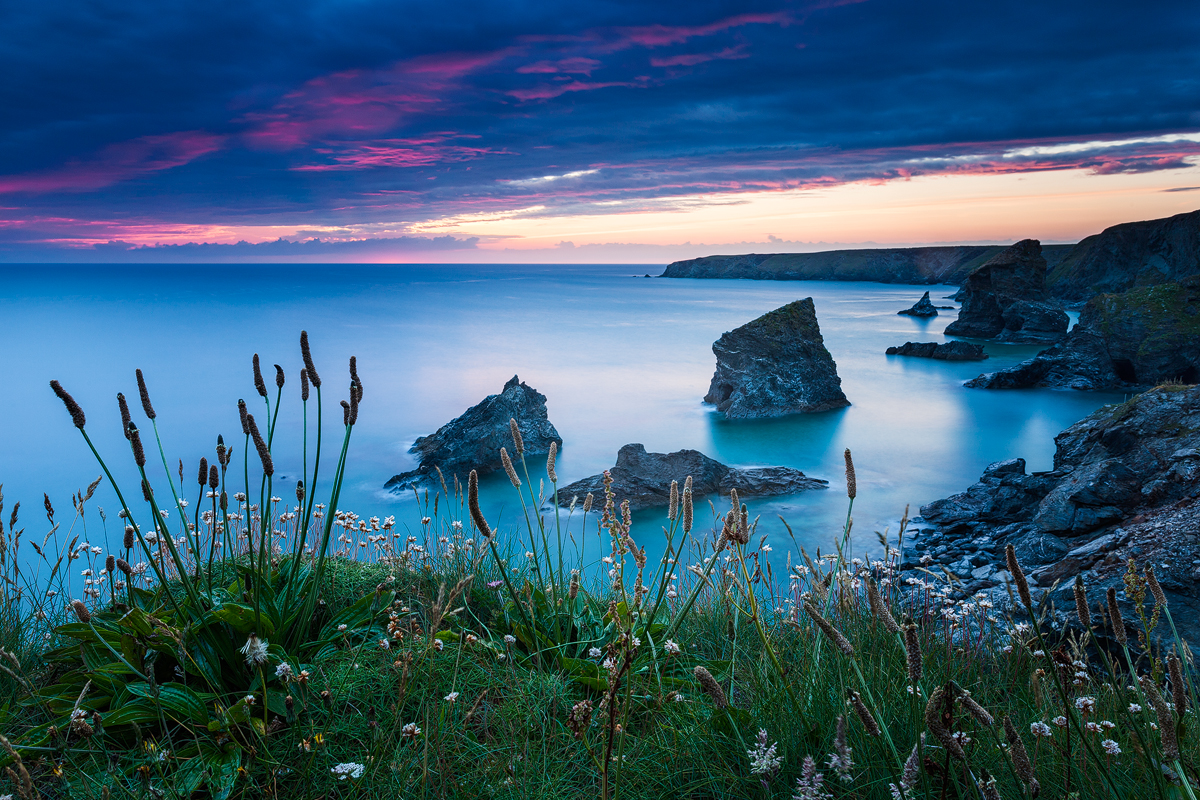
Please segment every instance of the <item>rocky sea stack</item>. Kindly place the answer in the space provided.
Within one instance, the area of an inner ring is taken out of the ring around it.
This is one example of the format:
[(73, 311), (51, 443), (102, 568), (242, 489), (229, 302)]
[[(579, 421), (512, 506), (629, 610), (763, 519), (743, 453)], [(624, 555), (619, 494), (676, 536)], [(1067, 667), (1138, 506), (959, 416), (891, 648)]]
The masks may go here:
[(813, 299), (809, 297), (783, 306), (723, 335), (713, 345), (717, 366), (705, 402), (713, 404), (730, 419), (773, 417), (796, 413), (820, 412), (850, 405), (843, 392), (833, 359), (824, 345), (817, 321)]
[(910, 308), (897, 312), (898, 315), (906, 315), (918, 317), (934, 317), (938, 316), (937, 308), (933, 305), (930, 299), (930, 295), (927, 290), (917, 303)]
[(1200, 381), (1200, 276), (1177, 283), (1165, 283), (1092, 298), (1081, 313), (1079, 322), (1064, 339), (1033, 358), (1007, 369), (979, 376), (965, 385), (971, 388), (1003, 389), (1042, 386), (1088, 390), (1131, 390), (1170, 380), (1190, 384)]
[(958, 318), (944, 329), (946, 335), (985, 339), (1016, 343), (1052, 342), (1060, 338), (1068, 331), (1069, 319), (1064, 311), (1047, 301), (1046, 282), (1047, 264), (1038, 241), (1030, 239), (1018, 242), (992, 258), (969, 275), (958, 294), (962, 303)]
[[(735, 488), (742, 497), (793, 494), (808, 490), (828, 488), (828, 481), (808, 477), (801, 471), (787, 467), (732, 468), (694, 450), (682, 450), (667, 454), (647, 452), (643, 445), (635, 443), (623, 446), (618, 452), (616, 465), (609, 470), (616, 502), (629, 499), (631, 510), (668, 505), (671, 480), (678, 481), (681, 486), (688, 475), (693, 477), (693, 496), (697, 498), (714, 493), (727, 493)], [(580, 501), (590, 492), (597, 499), (604, 497), (603, 475), (595, 475), (559, 488), (557, 497), (560, 505), (569, 505), (573, 497)]]
[(383, 487), (396, 491), (423, 483), (437, 480), (436, 468), (440, 468), (447, 482), (456, 474), (463, 482), (473, 468), (483, 475), (502, 467), (498, 450), (503, 447), (514, 450), (509, 420), (517, 420), (527, 455), (548, 454), (552, 441), (562, 447), (562, 439), (548, 419), (546, 397), (514, 376), (505, 385), (501, 393), (490, 396), (432, 434), (416, 439), (409, 452), (419, 456), (419, 466), (415, 470), (394, 476)]
[(947, 343), (930, 343), (908, 342), (901, 346), (887, 348), (886, 355), (895, 355), (928, 358), (936, 360), (957, 361), (966, 361), (983, 360), (989, 357), (980, 344), (956, 341)]

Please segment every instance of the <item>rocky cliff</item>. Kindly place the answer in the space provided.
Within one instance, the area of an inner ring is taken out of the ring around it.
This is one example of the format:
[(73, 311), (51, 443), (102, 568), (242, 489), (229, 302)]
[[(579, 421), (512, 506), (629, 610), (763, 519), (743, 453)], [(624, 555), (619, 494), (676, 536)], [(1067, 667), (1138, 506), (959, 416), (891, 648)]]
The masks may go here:
[(547, 454), (552, 441), (562, 447), (562, 439), (548, 419), (546, 397), (514, 376), (505, 385), (501, 393), (491, 395), (430, 435), (417, 438), (409, 451), (420, 457), (417, 469), (391, 477), (383, 488), (397, 491), (423, 483), (437, 481), (436, 469), (440, 468), (447, 482), (456, 474), (463, 481), (473, 468), (483, 475), (502, 467), (498, 451), (503, 447), (514, 450), (509, 420), (517, 420), (527, 454)]
[(1002, 251), (977, 268), (966, 278), (958, 295), (962, 303), (958, 318), (944, 329), (947, 335), (1020, 343), (1055, 341), (1068, 331), (1069, 319), (1061, 309), (1045, 302), (1046, 294), (1045, 283), (1047, 264), (1038, 240), (1023, 240)]
[(721, 336), (713, 346), (717, 366), (704, 402), (714, 404), (731, 419), (784, 416), (788, 414), (824, 411), (850, 405), (841, 388), (834, 361), (824, 345), (817, 321), (812, 297), (783, 306)]
[(1177, 283), (1160, 284), (1092, 298), (1081, 312), (1079, 323), (1064, 339), (1033, 358), (1005, 370), (986, 374), (967, 382), (967, 387), (999, 389), (1043, 386), (1093, 390), (1135, 390), (1166, 381), (1178, 381), (1190, 384), (1200, 380), (1200, 276)]
[(979, 482), (960, 494), (922, 506), (916, 527), (929, 526), (919, 533), (903, 564), (906, 569), (941, 564), (963, 580), (962, 594), (1001, 587), (1006, 578), (1003, 548), (1012, 543), (1033, 584), (1046, 590), (1061, 580), (1059, 605), (1070, 605), (1069, 584), (1080, 573), (1097, 596), (1110, 585), (1120, 588), (1127, 558), (1153, 564), (1171, 600), (1174, 619), (1189, 626), (1183, 633), (1195, 646), (1200, 636), (1200, 387), (1162, 386), (1139, 395), (1120, 405), (1104, 407), (1058, 435), (1052, 471), (1027, 474), (1024, 461), (1018, 458), (988, 466)]
[(1120, 224), (1080, 241), (1060, 263), (1052, 267), (1047, 280), (1051, 295), (1062, 302), (1081, 303), (1096, 294), (1122, 292), (1133, 287), (1173, 281), (1200, 274), (1200, 210), (1161, 219)]
[[(632, 510), (668, 505), (671, 480), (678, 481), (681, 487), (687, 476), (693, 477), (693, 496), (698, 500), (705, 495), (716, 493), (728, 494), (734, 488), (743, 497), (794, 494), (813, 489), (827, 488), (828, 481), (806, 477), (802, 471), (787, 467), (732, 468), (693, 450), (683, 450), (668, 454), (647, 452), (643, 444), (624, 445), (618, 452), (616, 465), (609, 470), (617, 503), (628, 499)], [(603, 474), (575, 482), (559, 489), (557, 495), (560, 505), (569, 505), (573, 498), (581, 501), (589, 492), (597, 499), (604, 498)]]

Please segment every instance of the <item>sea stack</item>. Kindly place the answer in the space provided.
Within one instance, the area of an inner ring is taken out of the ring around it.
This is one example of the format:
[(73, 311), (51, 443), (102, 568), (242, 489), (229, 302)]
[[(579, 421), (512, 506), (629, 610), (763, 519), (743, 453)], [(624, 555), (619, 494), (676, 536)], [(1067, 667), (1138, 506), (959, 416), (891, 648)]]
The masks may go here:
[(934, 317), (938, 316), (937, 308), (931, 303), (929, 291), (926, 291), (917, 303), (910, 308), (897, 312), (898, 315), (907, 315), (917, 317)]
[(713, 345), (717, 366), (705, 402), (713, 404), (730, 419), (774, 417), (797, 413), (812, 413), (844, 407), (850, 404), (842, 390), (834, 361), (824, 345), (817, 321), (813, 299), (809, 297), (783, 306), (721, 336)]
[(972, 272), (963, 284), (958, 296), (963, 299), (958, 319), (945, 328), (946, 335), (995, 340), (1014, 343), (1036, 343), (1057, 341), (1068, 331), (1069, 319), (1064, 311), (1052, 304), (1045, 302), (1047, 263), (1041, 252), (1040, 241), (1029, 239), (1018, 242), (995, 256)]
[(392, 477), (383, 488), (395, 491), (437, 480), (436, 470), (440, 469), (447, 482), (455, 475), (464, 481), (472, 468), (482, 475), (502, 468), (499, 449), (505, 446), (516, 459), (510, 420), (516, 420), (527, 455), (546, 455), (553, 441), (561, 448), (563, 441), (548, 417), (545, 395), (530, 387), (515, 375), (505, 385), (501, 393), (491, 395), (430, 435), (417, 438), (409, 451), (419, 456), (417, 469)]

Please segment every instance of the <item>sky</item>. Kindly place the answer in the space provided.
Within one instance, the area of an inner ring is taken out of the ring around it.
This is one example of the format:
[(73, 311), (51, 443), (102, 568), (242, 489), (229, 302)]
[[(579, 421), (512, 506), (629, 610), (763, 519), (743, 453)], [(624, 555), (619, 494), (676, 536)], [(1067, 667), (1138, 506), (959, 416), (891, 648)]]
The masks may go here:
[(1193, 1), (976, 3), (884, 0), (632, 2), (380, 2), (376, 0), (119, 0), (7, 4), (0, 52), (0, 261), (634, 262), (655, 263), (709, 254), (1039, 239), (1070, 243), (1118, 222), (1163, 217), (1200, 208), (1200, 6)]

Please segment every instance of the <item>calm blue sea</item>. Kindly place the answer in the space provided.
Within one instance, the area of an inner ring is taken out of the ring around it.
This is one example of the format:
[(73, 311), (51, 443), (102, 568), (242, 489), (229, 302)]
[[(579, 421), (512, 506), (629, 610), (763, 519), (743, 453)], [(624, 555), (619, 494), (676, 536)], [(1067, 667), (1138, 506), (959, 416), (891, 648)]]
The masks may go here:
[[(131, 458), (120, 430), (115, 394), (124, 391), (140, 424), (134, 368), (145, 370), (169, 460), (183, 459), (189, 485), (200, 456), (212, 457), (217, 433), (241, 447), (237, 398), (262, 411), (252, 383), (251, 355), (260, 353), (269, 384), (277, 362), (289, 378), (277, 433), (276, 460), (285, 498), (300, 470), (299, 331), (309, 330), (330, 416), (340, 429), (340, 399), (349, 355), (356, 355), (366, 390), (340, 507), (366, 516), (395, 514), (399, 523), (419, 527), (413, 496), (384, 494), (384, 481), (414, 464), (407, 447), (505, 384), (514, 373), (547, 396), (550, 418), (566, 441), (557, 468), (564, 484), (612, 466), (618, 447), (636, 441), (659, 453), (692, 447), (731, 465), (788, 465), (830, 481), (830, 490), (749, 502), (777, 553), (791, 546), (778, 516), (786, 517), (804, 547), (831, 544), (846, 512), (842, 450), (852, 448), (858, 469), (855, 529), (860, 548), (875, 544), (875, 530), (895, 530), (906, 505), (912, 508), (963, 489), (992, 461), (1021, 455), (1033, 471), (1051, 468), (1054, 434), (1118, 396), (1047, 390), (996, 392), (963, 389), (962, 381), (1030, 357), (1037, 347), (988, 345), (988, 362), (955, 364), (884, 356), (885, 347), (909, 341), (943, 341), (942, 331), (955, 312), (928, 321), (896, 315), (929, 287), (859, 283), (645, 279), (662, 266), (284, 265), (0, 265), (0, 477), (8, 509), (19, 499), (30, 532), (41, 532), (43, 492), (69, 520), (70, 496), (100, 472), (47, 382), (57, 377), (86, 409), (89, 432), (131, 494), (137, 495)], [(794, 299), (813, 296), (821, 328), (852, 406), (843, 410), (771, 420), (728, 422), (701, 402), (714, 368), (711, 343), (723, 333)], [(515, 523), (520, 508), (502, 475), (484, 483), (484, 502), (492, 517)], [(636, 516), (635, 537), (655, 552), (663, 513), (651, 510)], [(91, 515), (86, 536), (103, 546), (105, 532)], [(115, 498), (105, 485), (95, 499), (115, 513)], [(107, 534), (115, 545), (120, 533), (111, 516)], [(955, 290), (936, 286), (931, 295), (936, 299)]]

